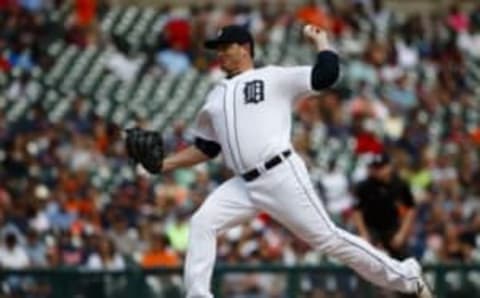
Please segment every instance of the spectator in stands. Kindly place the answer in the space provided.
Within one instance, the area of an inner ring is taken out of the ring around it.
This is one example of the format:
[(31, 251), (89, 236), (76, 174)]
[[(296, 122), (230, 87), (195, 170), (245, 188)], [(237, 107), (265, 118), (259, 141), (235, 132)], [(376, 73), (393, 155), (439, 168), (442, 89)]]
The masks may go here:
[(367, 116), (360, 114), (356, 114), (358, 115), (354, 115), (352, 131), (355, 139), (355, 145), (354, 150), (355, 154), (359, 155), (368, 154), (379, 154), (384, 150), (384, 146), (381, 140), (377, 135), (375, 129), (375, 123), (373, 119)]
[(86, 268), (92, 270), (96, 270), (117, 271), (125, 269), (126, 266), (124, 258), (116, 251), (114, 244), (112, 240), (108, 238), (101, 238), (98, 244), (97, 251), (90, 255), (86, 263)]
[(172, 131), (167, 133), (164, 137), (165, 141), (165, 147), (168, 152), (176, 152), (183, 149), (187, 147), (189, 142), (191, 142), (186, 131), (187, 126), (184, 120), (176, 120), (172, 125)]
[[(191, 61), (190, 52), (192, 44), (191, 40), (192, 30), (202, 30), (199, 28), (192, 29), (192, 25), (196, 20), (197, 9), (194, 6), (191, 22), (188, 20), (181, 9), (177, 12), (169, 12), (170, 19), (167, 20), (159, 37), (158, 49), (153, 59), (164, 73), (170, 73), (174, 75), (182, 74), (191, 67)], [(197, 32), (202, 34), (201, 31)]]
[(161, 187), (157, 188), (156, 192), (156, 196), (155, 200), (162, 205), (170, 203), (180, 207), (185, 204), (185, 202), (188, 198), (188, 189), (181, 185), (175, 181), (175, 177), (171, 173), (164, 176), (164, 180)]
[(427, 250), (424, 255), (424, 261), (430, 263), (458, 263), (471, 262), (474, 257), (475, 259), (475, 245), (463, 236), (460, 230), (455, 225), (444, 222), (442, 223), (443, 229), (437, 233), (429, 234)]
[(18, 79), (14, 80), (10, 86), (6, 94), (8, 99), (12, 101), (27, 101), (28, 99), (27, 91), (32, 87), (30, 81), (30, 76), (28, 72), (25, 72), (20, 75)]
[(164, 233), (152, 233), (150, 240), (150, 246), (148, 250), (144, 252), (140, 263), (142, 267), (147, 268), (170, 267), (175, 267), (181, 264), (179, 257), (174, 250), (170, 246), (169, 239)]
[(194, 206), (199, 206), (207, 195), (209, 193), (216, 187), (216, 183), (212, 179), (207, 168), (197, 167), (195, 170), (195, 179), (190, 188), (191, 197), (192, 196), (197, 196), (198, 200), (199, 201), (195, 201), (192, 197), (192, 202)]
[(72, 103), (71, 107), (68, 112), (66, 116), (66, 124), (68, 128), (72, 131), (76, 133), (83, 134), (89, 133), (92, 128), (92, 123), (94, 120), (94, 115), (92, 115), (91, 111), (87, 111), (86, 102), (84, 98), (78, 97)]
[(325, 11), (321, 6), (316, 3), (317, 1), (311, 0), (305, 5), (299, 8), (297, 12), (296, 11), (296, 16), (298, 20), (306, 24), (309, 23), (322, 28), (330, 29), (332, 25), (329, 17)]
[(105, 65), (112, 73), (125, 82), (132, 82), (135, 78), (139, 71), (142, 65), (143, 61), (142, 57), (133, 55), (130, 51), (130, 49), (126, 48), (121, 43), (117, 42), (117, 44), (113, 43), (110, 44), (111, 53), (105, 60)]
[[(404, 259), (410, 256), (408, 249), (408, 243), (411, 236), (416, 214), (414, 198), (407, 183), (394, 172), (389, 156), (385, 154), (374, 155), (372, 160), (369, 165), (369, 176), (355, 185), (355, 191), (356, 201), (353, 219), (356, 227), (361, 237), (378, 247), (385, 250), (388, 254), (400, 259)], [(400, 294), (391, 296), (392, 293), (379, 289), (382, 297), (411, 297), (407, 295)]]
[[(84, 249), (81, 245), (79, 238), (73, 236), (68, 232), (63, 232), (55, 234), (58, 239), (58, 243), (55, 249), (55, 254), (58, 253), (59, 263), (61, 266), (70, 267), (81, 266), (84, 256)], [(56, 261), (57, 256), (53, 256), (52, 260)]]
[(327, 169), (321, 172), (318, 178), (321, 196), (324, 201), (327, 210), (332, 217), (338, 224), (343, 224), (349, 216), (353, 206), (353, 199), (350, 193), (350, 188), (348, 179), (345, 174), (337, 165), (337, 161), (333, 159), (329, 161)]
[(457, 33), (463, 32), (467, 31), (470, 25), (470, 20), (468, 15), (460, 9), (460, 7), (456, 4), (452, 4), (450, 8), (450, 10), (447, 16), (447, 20), (446, 21), (449, 27)]
[(94, 22), (96, 17), (97, 1), (95, 0), (76, 0), (75, 3), (75, 13), (76, 20), (75, 20), (77, 24), (83, 27), (86, 27), (90, 25)]
[(160, 66), (166, 70), (166, 72), (174, 75), (178, 75), (185, 72), (191, 68), (191, 63), (189, 58), (186, 53), (182, 50), (182, 46), (179, 41), (175, 41), (171, 46), (158, 52), (157, 57), (157, 62)]
[(25, 268), (30, 266), (30, 262), (27, 254), (22, 246), (18, 242), (16, 235), (12, 233), (7, 233), (4, 238), (2, 246), (0, 248), (0, 266), (4, 268), (16, 269), (20, 269)]
[(185, 207), (184, 208), (180, 207), (177, 210), (176, 218), (170, 224), (166, 226), (166, 233), (168, 237), (172, 247), (177, 251), (182, 254), (184, 254), (186, 250), (188, 241), (189, 224), (188, 219), (192, 212)]
[(108, 232), (108, 235), (120, 253), (125, 256), (131, 255), (139, 249), (138, 245), (139, 245), (138, 241), (139, 239), (138, 232), (135, 228), (131, 228), (128, 226), (129, 224), (127, 219), (119, 213), (115, 216), (111, 226), (111, 228)]
[(396, 79), (394, 84), (388, 87), (385, 91), (385, 96), (390, 106), (390, 110), (391, 110), (397, 113), (407, 113), (417, 106), (417, 100), (413, 84), (409, 80), (408, 76), (405, 73)]
[(23, 236), (22, 232), (19, 227), (8, 218), (7, 217), (9, 214), (12, 206), (8, 206), (8, 208), (0, 208), (0, 239), (4, 240), (5, 239), (7, 235), (11, 234), (15, 235), (16, 240), (22, 242), (23, 242)]
[(395, 21), (393, 13), (390, 9), (385, 6), (383, 0), (372, 0), (372, 6), (370, 12), (370, 16), (377, 38), (386, 38), (389, 28), (391, 28)]
[(358, 183), (355, 187), (355, 195), (357, 200), (355, 207), (354, 222), (359, 233), (362, 237), (373, 244), (383, 248), (391, 255), (401, 259), (407, 258), (409, 254), (407, 251), (407, 245), (412, 229), (415, 218), (415, 204), (413, 196), (409, 188), (408, 184), (398, 177), (393, 171), (389, 156), (384, 153), (383, 154), (375, 155), (369, 166), (369, 177), (365, 180)]
[(40, 238), (37, 232), (33, 230), (29, 230), (27, 234), (26, 241), (25, 249), (29, 259), (29, 263), (30, 263), (32, 267), (43, 267), (47, 266), (47, 257), (46, 259), (47, 254), (46, 247)]
[(53, 194), (54, 198), (47, 203), (46, 210), (48, 219), (52, 228), (52, 229), (65, 231), (68, 230), (76, 218), (76, 215), (70, 212), (66, 208), (66, 200), (67, 200), (65, 192), (61, 190), (57, 190), (56, 194)]

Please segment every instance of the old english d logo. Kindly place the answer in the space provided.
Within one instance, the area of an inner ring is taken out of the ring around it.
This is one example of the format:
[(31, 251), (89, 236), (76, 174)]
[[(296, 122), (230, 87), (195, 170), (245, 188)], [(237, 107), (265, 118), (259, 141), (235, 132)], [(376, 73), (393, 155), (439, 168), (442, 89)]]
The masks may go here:
[(245, 98), (245, 104), (253, 103), (256, 104), (264, 100), (264, 82), (261, 80), (252, 80), (254, 81), (246, 82), (243, 90)]

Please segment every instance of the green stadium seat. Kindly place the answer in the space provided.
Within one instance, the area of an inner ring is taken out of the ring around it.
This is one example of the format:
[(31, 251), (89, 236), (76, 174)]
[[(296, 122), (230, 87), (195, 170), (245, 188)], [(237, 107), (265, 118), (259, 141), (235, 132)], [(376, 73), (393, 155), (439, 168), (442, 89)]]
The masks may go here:
[(107, 14), (104, 18), (101, 23), (101, 27), (102, 31), (108, 33), (112, 32), (113, 25), (115, 24), (122, 11), (123, 10), (119, 7), (117, 6), (109, 10)]
[(29, 109), (29, 102), (25, 100), (19, 100), (14, 103), (9, 109), (6, 114), (6, 119), (10, 122), (12, 122), (23, 117)]
[(60, 40), (54, 42), (48, 47), (47, 52), (51, 57), (57, 57), (62, 51), (65, 47), (65, 42), (64, 42)]
[(96, 100), (98, 101), (96, 105), (95, 106), (94, 111), (97, 115), (101, 117), (105, 117), (110, 113), (112, 106), (111, 102), (106, 98)]
[(114, 99), (119, 105), (128, 104), (130, 101), (131, 95), (135, 87), (136, 82), (132, 82), (130, 83), (124, 83), (119, 86), (114, 95)]
[(70, 67), (75, 58), (79, 52), (78, 48), (74, 46), (68, 46), (62, 53), (60, 57), (56, 62), (51, 71), (47, 74), (45, 79), (45, 83), (51, 86), (55, 86), (59, 83), (57, 82), (62, 79), (67, 71)]
[(28, 89), (27, 87), (26, 93), (28, 100), (32, 103), (34, 103), (40, 100), (40, 98), (44, 92), (44, 88), (42, 84), (40, 82), (36, 81), (32, 81)]
[(9, 82), (9, 78), (7, 74), (3, 72), (0, 72), (0, 88), (5, 89)]
[(138, 47), (142, 45), (145, 36), (148, 31), (149, 27), (154, 20), (156, 14), (154, 10), (150, 8), (144, 8), (140, 14), (141, 15), (138, 20), (130, 31), (127, 36), (127, 41), (132, 45)]
[(163, 29), (165, 25), (168, 20), (166, 16), (160, 15), (158, 15), (155, 20), (151, 26), (147, 35), (145, 39), (145, 42), (147, 46), (151, 47), (155, 45), (158, 36)]
[(98, 100), (109, 99), (113, 97), (113, 94), (117, 85), (121, 84), (119, 80), (113, 75), (111, 74), (106, 74), (108, 75), (104, 76), (98, 87), (95, 91), (94, 95), (93, 95), (95, 100)]
[(52, 109), (48, 111), (48, 115), (50, 120), (55, 123), (59, 122), (64, 119), (64, 117), (67, 113), (71, 107), (72, 101), (74, 100), (75, 96), (72, 92), (71, 94), (65, 95), (61, 97), (61, 98)]
[(116, 107), (112, 115), (112, 121), (116, 124), (120, 126), (124, 126), (130, 119), (130, 111), (128, 111), (125, 107), (117, 106)]
[(138, 7), (130, 6), (132, 7), (128, 7), (124, 14), (122, 16), (119, 21), (116, 25), (113, 32), (116, 35), (121, 36), (125, 36), (128, 31), (134, 23), (140, 11)]

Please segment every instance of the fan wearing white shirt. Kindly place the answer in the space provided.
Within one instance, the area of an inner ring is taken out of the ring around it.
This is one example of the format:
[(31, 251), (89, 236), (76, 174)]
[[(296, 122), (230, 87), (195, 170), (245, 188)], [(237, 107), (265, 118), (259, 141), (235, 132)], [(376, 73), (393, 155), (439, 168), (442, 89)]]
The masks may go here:
[(28, 256), (25, 250), (22, 246), (18, 244), (16, 235), (12, 233), (9, 233), (5, 236), (4, 243), (0, 248), (0, 265), (2, 268), (15, 269), (22, 269), (27, 267), (30, 265), (29, 261)]
[(122, 256), (116, 251), (112, 239), (101, 239), (98, 248), (97, 252), (92, 254), (88, 259), (86, 265), (87, 269), (93, 270), (97, 270), (116, 271), (125, 269), (125, 262)]

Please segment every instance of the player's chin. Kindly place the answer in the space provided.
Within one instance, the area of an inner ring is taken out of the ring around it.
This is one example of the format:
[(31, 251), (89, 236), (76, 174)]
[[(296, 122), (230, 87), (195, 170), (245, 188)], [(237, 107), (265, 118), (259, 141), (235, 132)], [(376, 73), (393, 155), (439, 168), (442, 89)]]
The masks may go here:
[(229, 73), (231, 72), (231, 67), (227, 66), (229, 65), (225, 63), (221, 63), (220, 66), (220, 67), (224, 72)]

